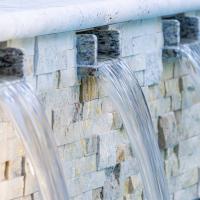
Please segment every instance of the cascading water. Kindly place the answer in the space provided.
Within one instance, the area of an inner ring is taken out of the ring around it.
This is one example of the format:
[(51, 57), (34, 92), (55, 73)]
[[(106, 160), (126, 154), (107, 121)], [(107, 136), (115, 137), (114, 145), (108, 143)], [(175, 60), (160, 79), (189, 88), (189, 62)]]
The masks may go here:
[(45, 200), (68, 200), (68, 195), (65, 181), (64, 176), (60, 162), (56, 151), (56, 147), (54, 143), (53, 134), (51, 129), (45, 116), (44, 112), (39, 103), (36, 97), (32, 92), (28, 85), (24, 83), (20, 82), (15, 84), (10, 84), (0, 89), (0, 107), (7, 113), (18, 130), (17, 132), (22, 140), (36, 174), (37, 179), (42, 197)]
[(115, 105), (121, 116), (130, 141), (131, 146), (134, 151), (138, 161), (144, 185), (145, 195), (148, 200), (169, 200), (169, 196), (168, 189), (165, 179), (162, 161), (161, 161), (159, 148), (157, 142), (155, 138), (153, 125), (147, 104), (141, 88), (133, 73), (128, 66), (121, 61), (114, 61), (109, 63), (103, 64), (99, 67), (100, 76), (105, 80), (106, 84), (105, 86), (109, 95), (111, 99)]
[(190, 62), (191, 62), (193, 69), (193, 71), (198, 73), (199, 75), (200, 73), (200, 43), (198, 42), (192, 42), (194, 43), (184, 44), (180, 46), (180, 50), (184, 59), (184, 57)]
[(179, 60), (181, 67), (183, 70), (190, 71), (190, 76), (192, 77), (191, 82), (192, 80), (192, 85), (194, 86), (198, 93), (199, 93), (200, 79), (199, 81), (200, 71), (200, 42), (196, 41), (198, 42), (194, 42), (186, 44), (182, 44), (180, 47), (181, 57)]

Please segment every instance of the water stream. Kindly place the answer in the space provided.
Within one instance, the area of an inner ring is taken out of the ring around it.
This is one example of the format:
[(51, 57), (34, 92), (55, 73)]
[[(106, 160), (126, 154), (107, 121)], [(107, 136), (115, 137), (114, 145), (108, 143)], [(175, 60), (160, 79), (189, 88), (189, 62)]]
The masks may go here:
[(151, 118), (147, 104), (141, 88), (133, 73), (127, 65), (121, 61), (114, 61), (109, 63), (103, 64), (99, 67), (100, 74), (105, 80), (106, 84), (105, 86), (108, 93), (111, 99), (115, 105), (121, 116), (130, 141), (131, 146), (135, 154), (138, 161), (143, 182), (145, 193), (145, 197), (149, 200), (169, 200), (169, 196), (168, 189), (165, 178), (163, 166), (157, 141), (155, 135), (153, 126)]
[(29, 86), (24, 83), (20, 82), (15, 84), (10, 84), (0, 89), (0, 106), (9, 116), (12, 121), (16, 126), (19, 136), (22, 140), (26, 151), (30, 160), (36, 175), (42, 197), (45, 200), (68, 200), (68, 195), (62, 169), (57, 153), (52, 131), (49, 125), (43, 110), (35, 95), (34, 95)]
[(200, 74), (200, 43), (198, 42), (192, 42), (194, 43), (184, 44), (180, 46), (180, 50), (182, 54), (183, 58), (189, 59), (188, 60), (190, 63), (191, 61), (193, 71), (199, 74)]

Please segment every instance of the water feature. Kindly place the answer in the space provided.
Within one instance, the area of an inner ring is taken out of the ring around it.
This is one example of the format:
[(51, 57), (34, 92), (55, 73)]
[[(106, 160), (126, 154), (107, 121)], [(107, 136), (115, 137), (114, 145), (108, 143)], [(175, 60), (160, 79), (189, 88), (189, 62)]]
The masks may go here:
[(141, 88), (130, 67), (121, 61), (117, 60), (118, 61), (113, 61), (103, 64), (99, 67), (100, 76), (105, 80), (105, 86), (108, 93), (111, 99), (115, 105), (121, 116), (130, 141), (131, 146), (135, 154), (138, 161), (143, 182), (144, 185), (145, 195), (148, 200), (168, 200), (169, 196), (168, 189), (164, 175), (163, 164), (160, 157), (160, 152), (155, 135), (151, 117), (149, 111), (146, 101)]
[(183, 44), (180, 46), (180, 50), (182, 54), (183, 58), (185, 58), (191, 63), (193, 68), (192, 68), (194, 72), (198, 73), (199, 75), (200, 73), (200, 43), (198, 42), (191, 42), (193, 43)]
[(45, 200), (68, 200), (68, 195), (62, 169), (57, 153), (52, 131), (49, 125), (43, 110), (38, 100), (31, 90), (28, 85), (22, 82), (13, 84), (9, 84), (4, 87), (0, 88), (0, 106), (9, 116), (12, 121), (16, 126), (19, 136), (22, 140), (26, 151), (34, 169), (42, 197)]
[[(194, 42), (193, 42), (180, 45), (181, 58), (180, 56), (179, 61), (181, 67), (183, 71), (188, 71), (190, 72), (191, 80), (191, 84), (193, 88), (194, 89), (195, 89), (196, 96), (195, 99), (200, 98), (199, 94), (200, 90), (199, 91), (200, 85), (200, 78), (199, 80), (200, 72), (200, 44), (198, 41)], [(192, 100), (192, 95), (191, 98)], [(190, 105), (189, 103), (188, 105)]]

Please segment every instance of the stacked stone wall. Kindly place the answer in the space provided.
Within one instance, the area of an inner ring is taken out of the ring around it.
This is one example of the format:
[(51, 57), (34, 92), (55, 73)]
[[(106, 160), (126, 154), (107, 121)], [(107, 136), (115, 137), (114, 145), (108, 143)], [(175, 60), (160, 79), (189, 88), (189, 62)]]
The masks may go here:
[[(131, 199), (140, 200), (145, 198), (141, 179), (136, 159), (130, 145), (120, 117), (105, 91), (102, 82), (92, 75), (77, 76), (76, 53), (77, 55), (76, 40), (76, 32), (68, 32), (18, 40), (7, 41), (7, 46), (21, 49), (24, 53), (24, 79), (31, 84), (38, 97), (43, 105), (50, 124), (53, 130), (60, 158), (61, 158), (70, 196), (74, 200), (127, 200)], [(159, 17), (155, 19), (133, 21), (107, 26), (106, 30), (119, 30), (120, 50), (121, 58), (126, 61), (135, 73), (144, 92), (151, 112), (156, 134), (161, 151), (161, 155), (164, 161), (164, 166), (172, 200), (192, 200), (199, 197), (199, 184), (200, 152), (199, 148), (200, 140), (200, 95), (198, 95), (198, 86), (193, 80), (192, 72), (187, 68), (183, 67), (178, 60), (173, 60), (162, 62), (163, 34), (162, 29), (162, 21)], [(15, 129), (5, 114), (1, 110), (0, 119), (0, 200), (37, 200), (41, 199), (35, 176), (33, 174), (29, 161), (22, 144), (17, 136)]]

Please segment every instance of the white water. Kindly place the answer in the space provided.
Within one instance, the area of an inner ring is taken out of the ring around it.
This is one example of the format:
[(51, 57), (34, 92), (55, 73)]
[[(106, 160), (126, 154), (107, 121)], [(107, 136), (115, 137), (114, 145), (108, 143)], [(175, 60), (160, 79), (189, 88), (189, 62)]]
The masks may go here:
[(135, 154), (138, 161), (143, 182), (145, 193), (145, 197), (149, 200), (169, 200), (169, 196), (168, 189), (165, 178), (164, 173), (163, 164), (161, 160), (159, 148), (156, 140), (153, 126), (151, 118), (147, 104), (141, 88), (133, 73), (128, 66), (121, 61), (112, 61), (114, 62), (106, 63), (99, 67), (99, 71), (106, 83), (105, 87), (111, 99), (115, 105), (121, 116), (130, 141), (131, 146)]
[(43, 110), (35, 95), (34, 95), (29, 87), (24, 83), (18, 83), (14, 84), (10, 84), (7, 86), (0, 89), (0, 106), (7, 114), (8, 112), (10, 118), (15, 125), (18, 130), (19, 137), (22, 139), (24, 146), (35, 172), (43, 200), (68, 200), (68, 195), (65, 181), (64, 176), (60, 162), (57, 153), (52, 131), (49, 125)]

